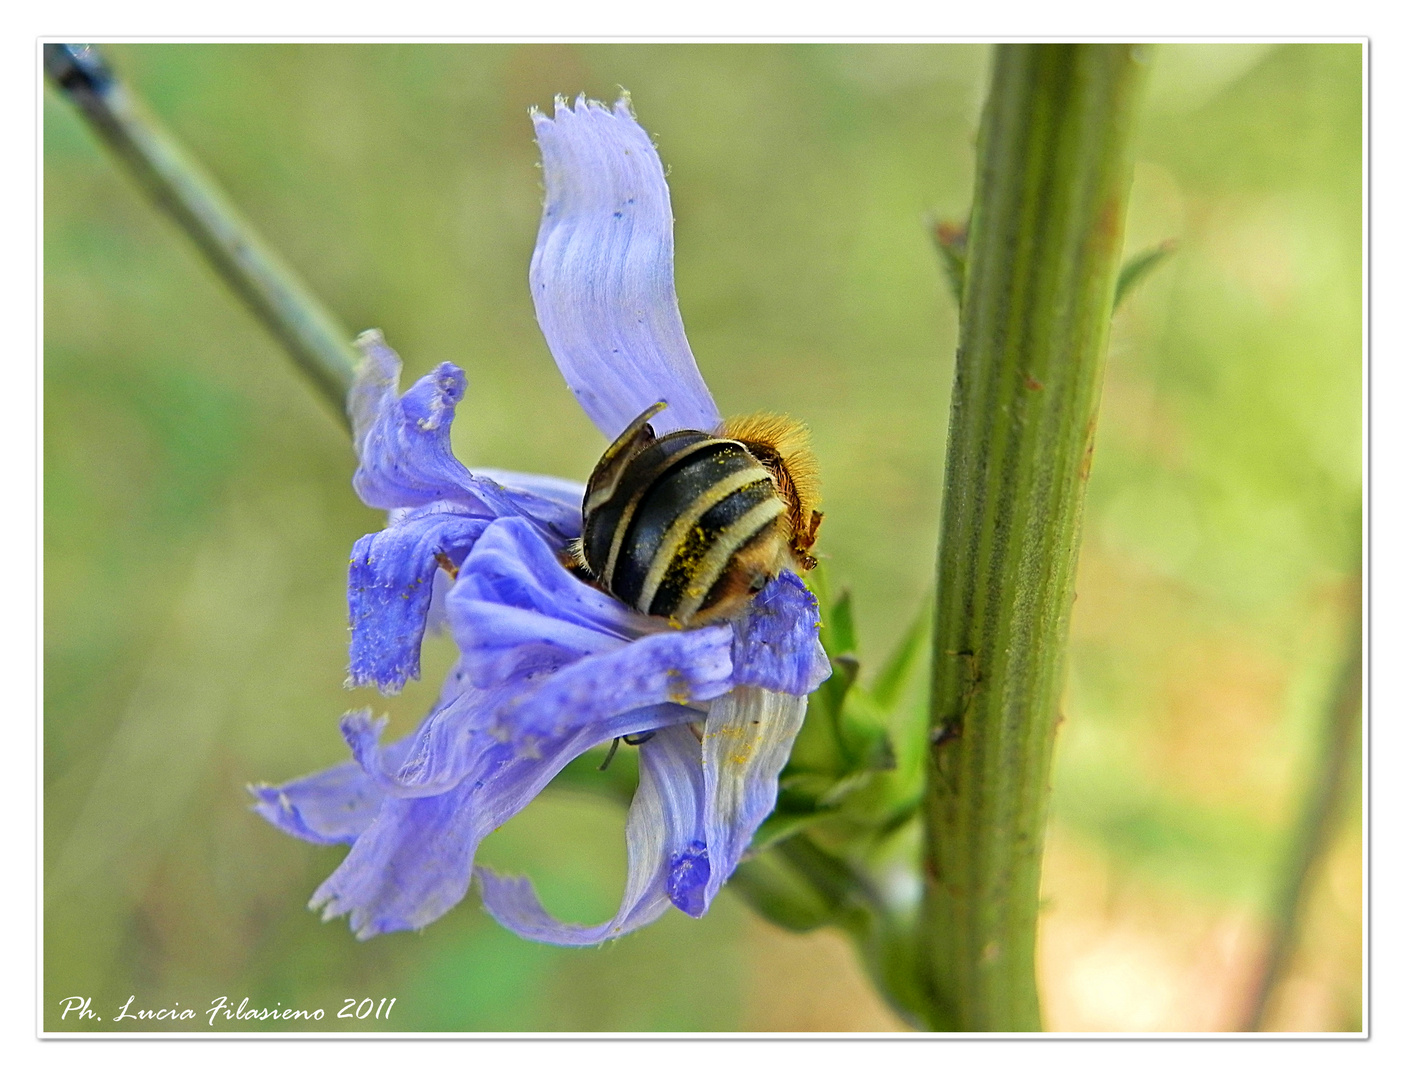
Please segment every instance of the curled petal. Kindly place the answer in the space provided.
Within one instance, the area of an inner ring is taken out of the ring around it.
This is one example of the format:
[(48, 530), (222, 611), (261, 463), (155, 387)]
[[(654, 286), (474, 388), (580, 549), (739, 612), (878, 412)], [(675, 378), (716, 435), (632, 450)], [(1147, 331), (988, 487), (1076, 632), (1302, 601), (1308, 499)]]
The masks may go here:
[(459, 608), (469, 602), (491, 603), (552, 616), (626, 640), (641, 635), (645, 622), (618, 601), (576, 577), (563, 566), (558, 554), (526, 520), (507, 518), (494, 522), (463, 566), (455, 588), (447, 598), (454, 622), (468, 622), (455, 617)]
[(497, 516), (495, 508), (480, 501), (472, 475), (455, 457), (450, 446), (450, 429), (456, 406), (465, 392), (465, 376), (454, 364), (443, 363), (416, 383), (404, 396), (397, 393), (403, 363), (377, 331), (367, 331), (357, 341), (364, 355), (348, 397), (348, 410), (354, 426), (354, 446), (360, 462), (352, 486), (367, 505), (383, 509), (416, 506), (443, 499), (456, 500), (482, 516)]
[(703, 737), (706, 847), (710, 856), (709, 880), (705, 888), (705, 903), (710, 903), (733, 872), (759, 825), (776, 804), (779, 773), (785, 765), (806, 711), (807, 699), (745, 685), (711, 703)]
[(796, 575), (786, 569), (755, 597), (747, 617), (737, 634), (734, 652), (736, 682), (760, 687), (783, 694), (807, 696), (831, 674), (831, 667), (819, 639), (820, 620), (817, 600)]
[(672, 212), (662, 166), (652, 142), (622, 99), (612, 110), (580, 97), (574, 108), (559, 100), (552, 119), (537, 113), (532, 116), (543, 159), (544, 211), (530, 270), (530, 284), (538, 320), (555, 361), (588, 416), (608, 438), (614, 438), (651, 403), (665, 399), (669, 407), (658, 417), (658, 432), (687, 428), (714, 430), (721, 418), (687, 344), (674, 290)]
[(481, 833), (475, 828), (477, 804), (469, 780), (446, 794), (424, 798), (386, 798), (375, 821), (358, 838), (346, 859), (312, 896), (309, 907), (322, 910), (325, 921), (347, 913), (356, 936), (364, 940), (379, 933), (424, 927), (462, 900), (468, 885), (471, 861)]
[(354, 426), (354, 445), (359, 461), (352, 486), (367, 505), (393, 512), (444, 501), (456, 512), (484, 518), (518, 515), (528, 518), (547, 535), (567, 540), (580, 532), (580, 496), (574, 501), (571, 482), (517, 473), (503, 474), (518, 484), (471, 474), (452, 452), (449, 433), (456, 409), (465, 392), (465, 375), (454, 363), (442, 363), (415, 383), (403, 396), (397, 393), (403, 364), (378, 331), (370, 330), (357, 339), (364, 356), (348, 398), (348, 410)]
[(358, 765), (385, 796), (416, 798), (445, 794), (472, 773), (483, 772), (485, 758), (503, 754), (502, 741), (488, 733), (498, 707), (515, 691), (512, 684), (486, 690), (475, 687), (467, 676), (463, 663), (457, 660), (444, 681), (439, 698), (414, 733), (387, 747), (379, 743), (388, 718), (374, 718), (369, 707), (349, 712), (341, 719), (340, 730)]
[(589, 946), (626, 933), (658, 918), (672, 903), (696, 917), (705, 911), (704, 887), (710, 867), (705, 857), (701, 815), (705, 797), (701, 764), (701, 743), (689, 726), (683, 724), (661, 730), (640, 746), (640, 782), (627, 821), (628, 879), (616, 917), (595, 927), (559, 922), (543, 908), (527, 878), (502, 876), (483, 868), (476, 870), (485, 907), (496, 920), (521, 937), (558, 945)]
[(452, 629), (462, 653), (461, 665), (475, 686), (485, 688), (517, 683), (513, 699), (499, 710), (497, 729), (506, 737), (518, 740), (560, 734), (567, 726), (590, 724), (635, 708), (667, 702), (707, 701), (731, 688), (733, 631), (725, 626), (649, 634), (632, 641), (641, 620), (618, 602), (574, 577), (527, 523), (505, 518), (485, 529), (446, 600)]
[(732, 634), (727, 626), (713, 626), (694, 630), (653, 635), (622, 646), (613, 652), (584, 658), (548, 676), (499, 711), (499, 726), (510, 739), (529, 740), (562, 732), (569, 726), (594, 723), (628, 710), (665, 702), (686, 703), (706, 701), (726, 693), (732, 687), (730, 649)]
[(475, 851), (483, 838), (518, 812), (571, 760), (603, 741), (632, 732), (653, 730), (700, 715), (672, 705), (616, 717), (605, 723), (578, 729), (561, 739), (542, 743), (537, 757), (520, 756), (506, 743), (486, 744), (473, 772), (443, 794), (414, 798), (384, 798), (375, 820), (359, 835), (346, 859), (312, 896), (310, 907), (322, 910), (325, 920), (349, 913), (352, 929), (361, 940), (390, 931), (421, 928), (438, 918), (462, 899), (468, 887)]
[[(346, 762), (335, 767), (278, 785), (250, 784), (249, 790), (256, 800), (252, 808), (273, 825), (295, 837), (316, 844), (353, 843), (373, 823), (381, 809), (385, 794), (378, 783), (355, 762)], [(384, 761), (392, 768), (398, 767), (410, 740), (402, 740), (383, 749)]]
[(447, 595), (447, 610), (455, 640), (462, 651), (467, 672), (476, 685), (488, 687), (525, 674), (551, 672), (585, 656), (613, 650), (641, 633), (642, 618), (564, 569), (555, 553), (526, 522), (502, 518), (487, 530), (462, 568), (454, 588)]
[(402, 798), (424, 798), (446, 794), (477, 768), (486, 754), (498, 752), (498, 743), (475, 723), (491, 715), (483, 700), (487, 695), (471, 693), (451, 701), (431, 713), (413, 736), (403, 741), (396, 756), (380, 745), (380, 736), (387, 722), (385, 717), (374, 719), (369, 708), (346, 713), (339, 726), (352, 752), (355, 761), (384, 795)]
[[(490, 479), (506, 488), (535, 495), (558, 503), (563, 506), (581, 510), (585, 487), (582, 482), (550, 475), (527, 473), (504, 469), (484, 467), (477, 467), (474, 474)], [(577, 534), (576, 527), (572, 535)]]
[(509, 680), (553, 672), (587, 656), (612, 650), (622, 645), (621, 639), (563, 619), (510, 606), (477, 601), (466, 601), (456, 606), (458, 631), (457, 640), (464, 652), (466, 671), (473, 685), (488, 688)]
[(387, 718), (374, 719), (371, 710), (366, 708), (345, 714), (339, 727), (358, 764), (387, 796), (417, 798), (445, 794), (471, 774), (481, 775), (486, 769), (486, 760), (504, 756), (503, 740), (490, 732), (497, 709), (516, 689), (513, 683), (486, 690), (474, 687), (464, 675), (463, 666), (458, 664), (447, 680), (440, 699), (414, 733), (393, 746), (381, 747), (380, 740)]
[(348, 597), (352, 634), (350, 650), (350, 677), (353, 685), (376, 684), (383, 693), (396, 693), (407, 680), (420, 677), (420, 651), (440, 557), (459, 564), (489, 524), (487, 519), (429, 510), (400, 514), (395, 523), (382, 531), (364, 536), (354, 546), (349, 567)]
[(580, 482), (554, 476), (526, 473), (501, 469), (476, 467), (474, 476), (499, 484), (514, 501), (524, 515), (551, 528), (557, 534), (569, 540), (582, 534), (581, 510), (584, 496), (584, 485)]

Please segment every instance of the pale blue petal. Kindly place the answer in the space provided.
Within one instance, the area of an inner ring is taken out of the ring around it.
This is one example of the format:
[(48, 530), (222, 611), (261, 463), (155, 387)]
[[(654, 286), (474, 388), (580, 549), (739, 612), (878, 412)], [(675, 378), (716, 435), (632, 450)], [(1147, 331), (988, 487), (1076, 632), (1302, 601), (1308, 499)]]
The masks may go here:
[(643, 626), (659, 628), (566, 570), (553, 550), (525, 522), (502, 518), (485, 532), (446, 599), (451, 629), (473, 683), (486, 688), (509, 678), (555, 671), (574, 661), (593, 654), (610, 651), (642, 633)]
[(548, 475), (525, 473), (502, 469), (476, 467), (473, 471), (476, 477), (490, 480), (504, 487), (527, 516), (541, 522), (552, 524), (559, 533), (569, 539), (581, 535), (581, 512), (584, 496), (584, 484), (578, 481)]
[[(273, 825), (298, 838), (316, 844), (353, 843), (374, 821), (385, 797), (381, 786), (355, 762), (346, 762), (335, 767), (278, 785), (251, 784), (248, 789), (257, 801), (252, 808)], [(404, 739), (385, 748), (383, 760), (389, 768), (398, 769), (411, 740)]]
[(667, 186), (658, 153), (623, 100), (613, 109), (579, 98), (575, 108), (559, 101), (552, 119), (535, 112), (533, 121), (543, 160), (544, 211), (530, 270), (530, 285), (538, 320), (555, 361), (586, 413), (609, 439), (615, 438), (648, 406), (663, 399), (669, 406), (653, 423), (659, 433), (684, 428), (714, 430), (721, 418), (687, 344), (674, 288), (672, 214)]
[(353, 843), (376, 817), (384, 797), (378, 785), (355, 763), (346, 763), (281, 785), (248, 784), (249, 793), (257, 800), (251, 808), (279, 829), (299, 839), (316, 844)]
[(449, 504), (441, 508), (486, 519), (515, 514), (530, 519), (546, 535), (563, 542), (578, 535), (581, 527), (581, 493), (572, 499), (573, 482), (525, 474), (503, 474), (518, 483), (509, 483), (471, 474), (451, 450), (450, 431), (456, 407), (465, 393), (465, 376), (459, 367), (445, 361), (419, 380), (403, 395), (398, 392), (402, 363), (377, 331), (367, 331), (357, 341), (364, 354), (347, 401), (354, 428), (354, 446), (360, 463), (353, 480), (354, 489), (367, 505), (393, 512), (435, 503)]
[(648, 627), (657, 626), (563, 567), (560, 556), (528, 522), (510, 517), (496, 521), (480, 539), (446, 600), (455, 634), (463, 650), (476, 647), (473, 636), (462, 642), (461, 635), (475, 632), (464, 605), (474, 603), (490, 603), (548, 615), (622, 639), (638, 636)]
[(820, 621), (817, 600), (796, 575), (786, 569), (756, 596), (738, 632), (734, 654), (736, 682), (792, 695), (807, 695), (817, 688), (832, 672), (819, 638)]
[(628, 710), (664, 702), (683, 704), (708, 701), (726, 693), (732, 688), (731, 631), (727, 626), (712, 626), (694, 630), (662, 633), (637, 640), (610, 653), (584, 658), (535, 683), (498, 711), (498, 727), (508, 738), (525, 742), (556, 735), (575, 725), (597, 722)]
[(386, 932), (424, 927), (461, 901), (468, 887), (475, 851), (483, 838), (521, 810), (572, 759), (610, 738), (682, 723), (684, 719), (701, 715), (675, 706), (664, 706), (612, 718), (609, 722), (579, 729), (562, 739), (541, 744), (538, 757), (519, 757), (507, 743), (485, 744), (475, 771), (446, 793), (420, 798), (384, 798), (376, 819), (359, 836), (345, 860), (312, 896), (310, 907), (322, 910), (325, 920), (349, 913), (351, 927), (361, 940)]
[(704, 840), (702, 814), (705, 799), (700, 740), (687, 724), (661, 730), (640, 746), (640, 780), (627, 821), (628, 878), (617, 916), (595, 927), (561, 922), (544, 910), (527, 878), (503, 876), (481, 867), (477, 871), (485, 907), (496, 920), (521, 937), (553, 944), (587, 946), (625, 934), (658, 918), (673, 903), (697, 918), (705, 909), (704, 890), (710, 864), (703, 856)]
[(347, 857), (311, 898), (309, 907), (322, 911), (325, 920), (350, 913), (350, 925), (360, 940), (380, 933), (425, 927), (460, 901), (466, 892), (474, 851), (481, 834), (475, 828), (477, 815), (472, 783), (467, 781), (449, 793), (425, 798), (385, 798), (376, 820), (357, 839)]
[(706, 845), (710, 859), (710, 877), (705, 889), (705, 902), (710, 903), (738, 864), (759, 825), (773, 809), (777, 798), (778, 774), (786, 763), (806, 710), (807, 699), (745, 685), (711, 704), (704, 731), (705, 821)]
[[(427, 626), (441, 559), (459, 567), (464, 582), (482, 582), (483, 588), (466, 591), (466, 596), (493, 595), (498, 583), (531, 580), (519, 564), (527, 557), (533, 560), (540, 578), (545, 570), (553, 575), (558, 592), (573, 592), (596, 612), (596, 623), (610, 627), (625, 626), (631, 618), (618, 603), (572, 577), (559, 565), (554, 549), (561, 549), (566, 540), (550, 531), (545, 541), (546, 522), (517, 516), (500, 519), (516, 537), (511, 544), (493, 543), (483, 559), (463, 565), (492, 519), (469, 514), (449, 500), (439, 500), (422, 507), (391, 512), (387, 529), (361, 538), (354, 547), (349, 569), (349, 610), (351, 627), (350, 674), (353, 685), (376, 684), (383, 693), (397, 693), (407, 680), (420, 677), (420, 647)], [(560, 610), (547, 594), (537, 599), (540, 610)], [(549, 510), (561, 504), (540, 500)], [(494, 482), (475, 480), (501, 490)]]
[(450, 445), (450, 431), (455, 409), (465, 390), (465, 374), (453, 364), (442, 363), (403, 395), (398, 394), (402, 363), (377, 331), (368, 331), (357, 340), (364, 356), (348, 398), (348, 410), (354, 426), (354, 446), (360, 463), (353, 480), (354, 491), (370, 506), (387, 510), (420, 505), (439, 500), (454, 500), (476, 515), (493, 517), (504, 511), (504, 505), (484, 501), (470, 472), (455, 458)]
[(442, 568), (438, 567), (432, 581), (431, 595), (425, 621), (425, 634), (436, 635), (448, 630), (448, 620), (445, 601), (448, 593), (454, 582), (454, 578)]
[(385, 530), (362, 537), (354, 546), (349, 566), (348, 596), (351, 633), (349, 674), (353, 685), (375, 683), (384, 694), (397, 693), (408, 679), (419, 678), (421, 646), (438, 569), (438, 555), (459, 565), (489, 524), (487, 519), (425, 509), (399, 515)]

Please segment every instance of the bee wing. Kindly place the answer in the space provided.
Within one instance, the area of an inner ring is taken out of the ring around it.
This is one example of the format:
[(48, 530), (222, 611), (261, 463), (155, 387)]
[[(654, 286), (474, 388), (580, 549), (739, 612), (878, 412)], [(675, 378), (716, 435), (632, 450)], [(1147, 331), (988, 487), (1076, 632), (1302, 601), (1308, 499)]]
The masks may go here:
[(658, 401), (644, 410), (608, 448), (593, 471), (586, 486), (583, 512), (584, 518), (612, 496), (625, 468), (637, 454), (657, 438), (649, 420), (668, 406), (665, 401)]

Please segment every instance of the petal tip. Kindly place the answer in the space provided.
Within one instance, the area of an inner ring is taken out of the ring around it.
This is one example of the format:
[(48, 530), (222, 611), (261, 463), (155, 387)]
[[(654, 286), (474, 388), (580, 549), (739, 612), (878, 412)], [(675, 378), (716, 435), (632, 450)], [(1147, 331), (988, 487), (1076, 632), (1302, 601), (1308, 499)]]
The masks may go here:
[(667, 895), (673, 905), (686, 914), (697, 919), (703, 916), (709, 905), (705, 892), (711, 876), (711, 867), (705, 843), (697, 840), (691, 843), (686, 849), (671, 860), (667, 881)]

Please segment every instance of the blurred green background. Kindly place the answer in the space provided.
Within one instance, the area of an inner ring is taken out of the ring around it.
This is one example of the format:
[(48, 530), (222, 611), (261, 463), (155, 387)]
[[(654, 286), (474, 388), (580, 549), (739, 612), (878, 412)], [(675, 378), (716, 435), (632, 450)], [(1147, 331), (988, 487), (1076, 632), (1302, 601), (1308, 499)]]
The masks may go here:
[[(794, 938), (763, 923), (728, 892), (703, 921), (670, 915), (604, 949), (569, 951), (518, 941), (468, 901), (425, 931), (356, 943), (342, 922), (323, 925), (303, 904), (343, 855), (280, 835), (247, 810), (246, 781), (279, 781), (343, 759), (337, 717), (366, 702), (389, 708), (398, 731), (418, 720), (451, 653), (445, 640), (427, 643), (429, 681), (388, 702), (346, 689), (345, 559), (354, 539), (380, 525), (349, 489), (352, 453), (323, 405), (169, 223), (148, 206), (62, 101), (46, 90), (44, 105), (44, 1004), (48, 1030), (113, 1030), (112, 1022), (60, 1020), (59, 999), (80, 993), (109, 1019), (131, 994), (139, 1007), (206, 1007), (218, 996), (336, 1012), (346, 998), (398, 998), (391, 1020), (308, 1024), (318, 1030), (881, 1030), (897, 1028), (833, 933)], [(527, 107), (581, 91), (610, 101), (624, 85), (670, 169), (681, 306), (696, 356), (724, 412), (780, 409), (810, 422), (822, 461), (831, 577), (854, 588), (865, 661), (881, 658), (918, 610), (932, 570), (956, 318), (923, 219), (965, 215), (989, 50), (975, 45), (533, 45), (110, 45), (108, 57), (352, 330), (381, 326), (413, 377), (448, 358), (470, 375), (453, 440), (464, 461), (583, 478), (603, 445), (562, 384), (536, 326), (525, 280), (542, 197)], [(1180, 251), (1135, 291), (1115, 321), (1088, 507), (1045, 876), (1039, 972), (1053, 1029), (1219, 1029), (1235, 1022), (1264, 945), (1268, 899), (1354, 612), (1361, 501), (1361, 46), (1159, 46), (1138, 144), (1127, 249), (1175, 238)], [(550, 907), (566, 917), (601, 918), (615, 908), (624, 872), (621, 810), (585, 795), (551, 791), (486, 843), (487, 863), (532, 872)], [(1362, 829), (1359, 772), (1274, 1016), (1285, 1028), (1360, 1029)], [(230, 1024), (229, 1029), (299, 1030), (301, 1024)]]

